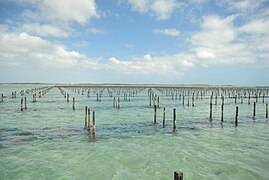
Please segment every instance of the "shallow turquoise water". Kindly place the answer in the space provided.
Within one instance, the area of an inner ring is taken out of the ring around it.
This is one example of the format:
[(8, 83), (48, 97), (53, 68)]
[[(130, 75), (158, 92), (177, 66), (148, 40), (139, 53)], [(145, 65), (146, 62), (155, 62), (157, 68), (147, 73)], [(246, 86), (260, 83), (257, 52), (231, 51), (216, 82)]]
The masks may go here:
[[(251, 99), (251, 106), (245, 98), (243, 105), (238, 101), (236, 105), (233, 99), (225, 98), (224, 125), (220, 125), (220, 99), (217, 105), (213, 105), (213, 119), (211, 124), (209, 120), (209, 101), (208, 96), (202, 100), (195, 98), (195, 107), (182, 106), (181, 100), (174, 100), (153, 89), (160, 97), (160, 107), (166, 107), (167, 126), (162, 128), (162, 108), (157, 110), (157, 126), (153, 125), (153, 109), (149, 107), (148, 89), (144, 89), (129, 101), (124, 101), (122, 94), (121, 101), (121, 109), (113, 109), (113, 97), (109, 97), (105, 88), (102, 102), (97, 102), (95, 93), (91, 89), (91, 98), (87, 97), (86, 93), (82, 95), (68, 89), (64, 89), (72, 97), (76, 97), (76, 110), (72, 111), (72, 102), (67, 103), (57, 87), (52, 89), (35, 103), (31, 102), (31, 94), (27, 94), (28, 110), (20, 111), (20, 96), (18, 92), (23, 89), (27, 89), (31, 87), (11, 86), (0, 86), (0, 92), (7, 96), (0, 104), (0, 179), (173, 179), (173, 172), (180, 169), (184, 174), (184, 179), (269, 179), (269, 146), (268, 123), (265, 117), (265, 103), (268, 103), (268, 97), (263, 104), (260, 98), (258, 101), (255, 122), (252, 118), (253, 103), (255, 99)], [(85, 118), (84, 111), (86, 105), (96, 112), (96, 135), (94, 139), (84, 128), (84, 122)], [(177, 131), (172, 130), (172, 113), (173, 107), (177, 107)], [(239, 124), (237, 128), (234, 127), (235, 106), (239, 106)], [(11, 98), (11, 92), (17, 90), (17, 98)]]

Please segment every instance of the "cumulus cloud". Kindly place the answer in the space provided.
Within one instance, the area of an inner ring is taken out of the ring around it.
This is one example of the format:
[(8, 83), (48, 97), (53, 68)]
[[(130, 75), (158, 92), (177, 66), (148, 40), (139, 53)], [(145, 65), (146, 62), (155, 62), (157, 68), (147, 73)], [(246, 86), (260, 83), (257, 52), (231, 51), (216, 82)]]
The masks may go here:
[(164, 20), (169, 19), (169, 18), (174, 11), (180, 7), (180, 4), (175, 0), (128, 0), (128, 1), (131, 6), (133, 10), (142, 13), (148, 13), (154, 15), (156, 18), (160, 20)]
[(86, 56), (75, 51), (68, 51), (64, 46), (60, 44), (56, 44), (37, 36), (33, 36), (28, 34), (24, 32), (20, 33), (1, 31), (0, 36), (0, 58), (1, 64), (6, 64), (11, 63), (19, 65), (28, 63), (32, 65), (37, 65), (42, 67), (63, 68), (68, 67), (72, 67), (78, 64), (79, 60), (86, 59)]
[[(201, 26), (201, 30), (193, 34), (191, 38), (191, 42), (193, 46), (193, 51), (196, 55), (198, 61), (199, 61), (203, 64), (257, 64), (257, 62), (262, 63), (268, 64), (268, 59), (264, 57), (268, 57), (269, 47), (268, 45), (269, 41), (269, 33), (267, 33), (268, 24), (268, 20), (256, 20), (246, 23), (241, 26), (235, 26), (234, 23), (236, 16), (230, 16), (223, 18), (219, 16), (216, 15), (204, 16), (202, 20)], [(259, 30), (255, 29), (258, 28)]]
[(164, 36), (179, 37), (180, 35), (180, 31), (176, 30), (178, 29), (172, 28), (168, 28), (170, 29), (154, 29), (153, 32), (157, 34), (166, 35)]
[(135, 57), (131, 60), (120, 60), (114, 57), (109, 58), (109, 62), (107, 64), (107, 68), (110, 69), (124, 73), (129, 74), (154, 74), (171, 75), (182, 76), (184, 73), (184, 71), (194, 66), (193, 60), (193, 56), (185, 54), (163, 55), (156, 55), (152, 56), (151, 54), (145, 54), (144, 56), (140, 57)]
[(45, 19), (49, 22), (76, 22), (80, 24), (84, 24), (88, 21), (93, 17), (98, 17), (97, 8), (94, 0), (79, 0), (81, 1), (73, 0), (67, 0), (69, 1), (61, 0), (44, 0), (42, 1), (36, 1), (36, 6), (37, 8), (33, 10), (27, 9), (24, 11), (23, 15), (26, 17), (36, 20), (36, 19), (40, 19), (44, 20)]

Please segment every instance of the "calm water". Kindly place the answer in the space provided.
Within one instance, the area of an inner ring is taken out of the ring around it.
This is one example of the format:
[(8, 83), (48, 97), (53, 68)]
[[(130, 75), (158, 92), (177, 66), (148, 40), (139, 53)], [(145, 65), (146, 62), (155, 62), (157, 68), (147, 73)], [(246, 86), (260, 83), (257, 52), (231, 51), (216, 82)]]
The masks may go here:
[[(20, 111), (20, 90), (32, 88), (28, 86), (0, 86), (0, 92), (5, 94), (4, 102), (0, 102), (0, 179), (147, 179), (173, 179), (173, 172), (180, 169), (184, 174), (184, 179), (269, 179), (269, 144), (268, 123), (265, 117), (265, 104), (269, 101), (267, 97), (264, 104), (261, 98), (258, 100), (255, 120), (252, 119), (253, 97), (249, 106), (245, 98), (243, 105), (239, 99), (236, 105), (233, 99), (225, 98), (224, 125), (220, 124), (221, 99), (217, 105), (213, 104), (213, 119), (211, 124), (209, 120), (209, 106), (208, 91), (207, 97), (195, 99), (195, 106), (187, 107), (187, 96), (184, 107), (179, 99), (173, 101), (171, 96), (166, 96), (156, 89), (152, 90), (160, 96), (160, 107), (157, 111), (157, 125), (153, 125), (153, 108), (149, 108), (148, 88), (144, 89), (129, 101), (124, 101), (121, 92), (121, 109), (113, 109), (113, 97), (109, 97), (106, 88), (103, 93), (102, 102), (96, 102), (96, 92), (91, 88), (90, 99), (85, 92), (83, 96), (69, 89), (63, 89), (76, 99), (76, 110), (72, 111), (72, 102), (66, 102), (58, 88), (54, 88), (42, 97), (37, 99), (37, 103), (32, 103), (32, 94), (26, 94), (28, 110)], [(96, 113), (96, 135), (94, 139), (84, 128), (85, 117), (84, 112), (85, 106), (89, 107)], [(172, 113), (173, 107), (177, 107), (177, 130), (173, 132), (172, 125)], [(239, 126), (234, 128), (235, 107), (239, 106)], [(162, 128), (162, 107), (166, 107), (167, 126)], [(17, 91), (17, 98), (11, 98), (11, 92)]]

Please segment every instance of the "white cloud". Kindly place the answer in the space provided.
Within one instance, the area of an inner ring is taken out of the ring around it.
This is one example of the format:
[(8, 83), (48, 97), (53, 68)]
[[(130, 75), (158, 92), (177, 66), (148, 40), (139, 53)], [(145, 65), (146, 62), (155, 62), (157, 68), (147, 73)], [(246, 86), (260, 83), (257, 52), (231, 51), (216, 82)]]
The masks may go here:
[(168, 28), (170, 29), (154, 29), (153, 31), (154, 33), (168, 36), (175, 37), (179, 37), (180, 35), (180, 31), (176, 30), (178, 29), (172, 28)]
[(26, 23), (25, 25), (24, 23), (22, 29), (28, 32), (42, 36), (42, 37), (47, 36), (64, 37), (68, 37), (71, 33), (71, 31), (69, 27), (62, 27), (50, 24), (31, 23), (30, 23)]
[(94, 28), (90, 28), (85, 31), (93, 34), (104, 34), (105, 33), (102, 29)]
[(133, 10), (142, 13), (146, 13), (153, 14), (157, 19), (162, 20), (168, 19), (175, 10), (180, 7), (180, 4), (175, 0), (128, 0), (129, 4), (131, 5)]
[[(258, 64), (260, 63), (269, 65), (268, 55), (269, 49), (269, 33), (266, 32), (269, 27), (267, 20), (257, 20), (249, 22), (241, 26), (235, 26), (233, 22), (237, 16), (229, 16), (224, 18), (214, 15), (210, 16), (204, 16), (202, 20), (201, 26), (201, 30), (197, 32), (192, 35), (191, 40), (193, 47), (193, 51), (196, 55), (198, 62), (204, 65), (208, 64)], [(259, 30), (255, 29), (258, 28)]]
[(146, 54), (142, 57), (136, 57), (131, 60), (125, 61), (127, 60), (120, 60), (114, 57), (109, 58), (109, 62), (106, 64), (108, 69), (111, 69), (122, 73), (131, 74), (144, 74), (169, 75), (173, 75), (182, 76), (184, 73), (184, 71), (194, 66), (193, 60), (193, 56), (185, 54), (163, 55), (159, 55), (153, 56), (150, 54)]
[(1, 31), (0, 36), (0, 62), (6, 64), (7, 62), (20, 65), (26, 64), (33, 65), (37, 65), (42, 67), (59, 68), (72, 67), (78, 64), (80, 60), (86, 59), (86, 56), (75, 51), (68, 51), (64, 46), (60, 44), (56, 44), (49, 41), (43, 39), (37, 36), (32, 36), (25, 32), (19, 33)]
[(37, 8), (33, 11), (27, 9), (24, 13), (25, 16), (36, 19), (40, 19), (44, 20), (45, 19), (50, 22), (60, 22), (58, 21), (67, 22), (76, 22), (80, 24), (84, 24), (90, 20), (90, 18), (98, 16), (97, 9), (96, 5), (94, 0), (79, 0), (81, 1), (73, 0), (56, 0), (58, 1), (52, 0), (45, 0), (43, 1), (37, 1), (36, 4)]

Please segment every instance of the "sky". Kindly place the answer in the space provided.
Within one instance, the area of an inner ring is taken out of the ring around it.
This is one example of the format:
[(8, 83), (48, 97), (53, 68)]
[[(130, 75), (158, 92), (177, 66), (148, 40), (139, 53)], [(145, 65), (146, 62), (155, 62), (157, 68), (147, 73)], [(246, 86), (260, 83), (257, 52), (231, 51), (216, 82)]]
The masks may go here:
[(44, 82), (49, 83), (160, 83), (226, 85), (260, 86), (269, 85), (269, 0), (117, 0), (0, 0), (0, 83)]

